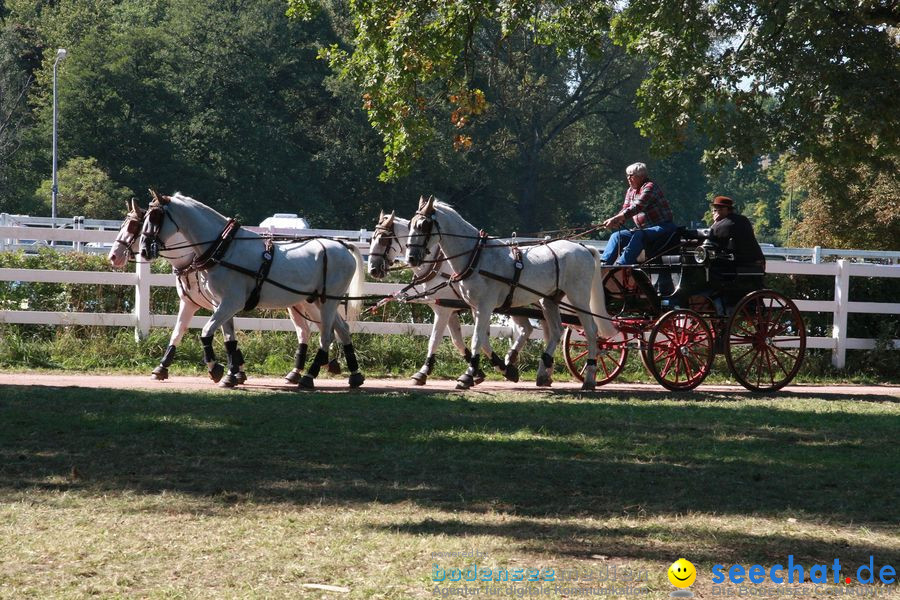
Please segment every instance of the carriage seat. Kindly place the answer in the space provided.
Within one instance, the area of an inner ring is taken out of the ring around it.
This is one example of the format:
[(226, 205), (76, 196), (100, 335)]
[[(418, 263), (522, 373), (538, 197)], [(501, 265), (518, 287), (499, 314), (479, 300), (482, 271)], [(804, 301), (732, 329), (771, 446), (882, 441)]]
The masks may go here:
[[(681, 261), (681, 255), (682, 237), (685, 230), (685, 226), (679, 226), (667, 237), (650, 244), (644, 249), (644, 255), (650, 257), (644, 264), (656, 266), (664, 266), (679, 265)], [(654, 284), (660, 296), (670, 296), (675, 290), (670, 269), (663, 268), (658, 270)]]

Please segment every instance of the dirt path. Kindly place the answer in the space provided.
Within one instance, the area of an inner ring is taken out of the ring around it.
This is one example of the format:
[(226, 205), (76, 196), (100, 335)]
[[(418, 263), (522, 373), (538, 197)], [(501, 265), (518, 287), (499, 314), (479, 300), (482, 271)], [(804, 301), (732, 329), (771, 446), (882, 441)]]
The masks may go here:
[[(126, 389), (199, 390), (212, 388), (214, 384), (208, 378), (176, 376), (164, 382), (152, 381), (149, 376), (135, 375), (84, 375), (41, 373), (0, 374), (0, 396), (2, 396), (2, 386), (40, 386), (56, 388), (71, 387)], [(864, 396), (871, 400), (887, 400), (900, 401), (900, 386), (827, 385), (789, 385), (778, 394), (785, 395), (813, 395), (819, 397)], [(551, 389), (537, 388), (532, 381), (523, 381), (516, 384), (504, 381), (486, 381), (467, 393), (521, 392), (526, 393), (571, 394), (580, 392), (579, 384), (567, 382), (556, 383)], [(368, 379), (361, 391), (449, 392), (455, 389), (455, 380), (431, 380), (425, 387), (412, 385), (409, 380), (405, 379)], [(668, 395), (672, 393), (655, 384), (618, 384), (614, 383), (598, 388), (598, 394), (608, 393), (637, 392), (648, 394)], [(261, 391), (296, 391), (296, 386), (285, 385), (280, 378), (251, 378), (242, 388)], [(697, 392), (753, 395), (740, 386), (705, 384), (697, 388)], [(317, 380), (317, 390), (327, 392), (344, 392), (348, 389), (344, 378)], [(691, 391), (682, 396), (690, 399)]]

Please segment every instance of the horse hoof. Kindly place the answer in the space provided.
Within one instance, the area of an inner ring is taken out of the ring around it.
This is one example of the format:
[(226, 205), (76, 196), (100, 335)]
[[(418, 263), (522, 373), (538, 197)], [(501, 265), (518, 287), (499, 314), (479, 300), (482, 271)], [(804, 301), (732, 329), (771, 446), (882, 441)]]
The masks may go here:
[(519, 369), (514, 365), (508, 364), (505, 371), (504, 375), (506, 379), (512, 382), (517, 383), (520, 378)]
[(552, 377), (544, 375), (538, 377), (535, 384), (539, 387), (550, 387), (552, 383)]
[(151, 374), (151, 379), (161, 381), (168, 379), (168, 370), (166, 367), (158, 366)]
[(236, 381), (239, 385), (243, 384), (247, 381), (247, 377), (245, 372), (244, 371), (240, 371), (235, 374)]
[(475, 383), (475, 382), (471, 374), (465, 373), (457, 379), (456, 389), (468, 389), (472, 387)]
[(361, 372), (357, 372), (350, 375), (349, 380), (349, 386), (352, 388), (357, 388), (361, 386), (364, 382), (365, 378)]
[(473, 380), (476, 385), (481, 383), (485, 380), (486, 376), (484, 372), (480, 370), (475, 373), (474, 378)]
[(414, 385), (418, 385), (420, 386), (425, 385), (427, 381), (428, 375), (420, 371), (411, 376), (411, 379)]
[(284, 377), (286, 383), (291, 384), (298, 384), (301, 379), (301, 372), (295, 369), (290, 372)]
[(327, 369), (330, 374), (336, 375), (341, 373), (341, 368), (339, 363), (337, 359), (333, 359), (327, 364)]
[(215, 363), (213, 367), (209, 371), (209, 375), (213, 382), (218, 383), (222, 378), (225, 372), (224, 368), (220, 363)]
[(233, 388), (238, 385), (238, 381), (236, 375), (231, 373), (228, 373), (223, 377), (219, 383), (219, 387), (228, 388)]
[(586, 381), (582, 384), (581, 389), (584, 391), (595, 391), (596, 389), (596, 383), (590, 383), (590, 384)]
[(315, 388), (314, 380), (311, 376), (303, 375), (299, 381), (299, 387), (303, 389), (307, 389), (311, 390)]

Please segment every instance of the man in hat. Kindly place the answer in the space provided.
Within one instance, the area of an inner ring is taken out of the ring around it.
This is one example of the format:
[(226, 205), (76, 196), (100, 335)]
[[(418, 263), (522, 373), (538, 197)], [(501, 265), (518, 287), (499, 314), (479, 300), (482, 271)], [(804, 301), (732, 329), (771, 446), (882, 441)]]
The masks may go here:
[(730, 252), (734, 257), (735, 266), (756, 266), (765, 267), (765, 259), (762, 251), (755, 237), (752, 224), (745, 216), (735, 213), (734, 202), (729, 196), (716, 196), (712, 203), (714, 222), (709, 233), (709, 238), (721, 249)]
[[(677, 228), (673, 221), (672, 211), (659, 186), (649, 179), (647, 167), (644, 163), (634, 163), (625, 169), (629, 186), (622, 207), (618, 213), (604, 222), (603, 226), (610, 229), (616, 229), (608, 241), (602, 256), (603, 264), (635, 264), (643, 249), (657, 243), (665, 243), (667, 238), (673, 236)], [(632, 230), (622, 228), (628, 218), (632, 219), (637, 228)]]
[(712, 273), (721, 281), (730, 282), (725, 296), (732, 296), (731, 301), (736, 302), (739, 297), (750, 290), (760, 289), (764, 288), (763, 275), (765, 271), (765, 257), (755, 237), (752, 225), (746, 217), (734, 212), (734, 200), (726, 196), (716, 196), (712, 203), (714, 221), (709, 233), (709, 238), (718, 248), (731, 254), (734, 259), (717, 259), (712, 262)]

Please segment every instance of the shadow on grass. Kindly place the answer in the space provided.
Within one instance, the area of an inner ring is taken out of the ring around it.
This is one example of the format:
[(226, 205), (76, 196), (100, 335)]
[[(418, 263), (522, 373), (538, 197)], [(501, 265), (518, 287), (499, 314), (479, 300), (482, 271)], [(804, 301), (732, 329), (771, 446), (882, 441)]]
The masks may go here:
[(539, 554), (549, 553), (579, 559), (591, 559), (598, 555), (667, 562), (674, 556), (687, 556), (699, 564), (739, 564), (787, 561), (788, 555), (793, 555), (795, 563), (805, 564), (807, 569), (814, 564), (832, 564), (835, 557), (839, 557), (847, 570), (867, 562), (870, 555), (875, 556), (878, 564), (896, 565), (900, 560), (900, 553), (895, 546), (886, 546), (868, 543), (864, 547), (841, 540), (830, 541), (773, 533), (758, 534), (692, 526), (681, 531), (674, 531), (671, 525), (636, 521), (630, 526), (590, 526), (571, 522), (550, 524), (521, 519), (512, 519), (501, 523), (475, 523), (455, 519), (443, 520), (427, 519), (415, 524), (404, 523), (382, 528), (387, 530), (418, 535), (458, 537), (485, 536), (499, 537), (515, 541), (518, 548)]
[(149, 493), (170, 490), (226, 503), (248, 500), (298, 503), (409, 502), (452, 510), (509, 512), (523, 517), (680, 514), (688, 511), (767, 515), (804, 514), (841, 522), (896, 523), (896, 497), (889, 491), (900, 488), (900, 466), (897, 461), (900, 411), (835, 412), (814, 401), (746, 403), (721, 394), (694, 392), (688, 402), (663, 402), (668, 396), (616, 393), (575, 401), (566, 397), (508, 396), (499, 399), (441, 393), (245, 394), (189, 393), (0, 386), (0, 495), (31, 487), (93, 491), (126, 490)]

